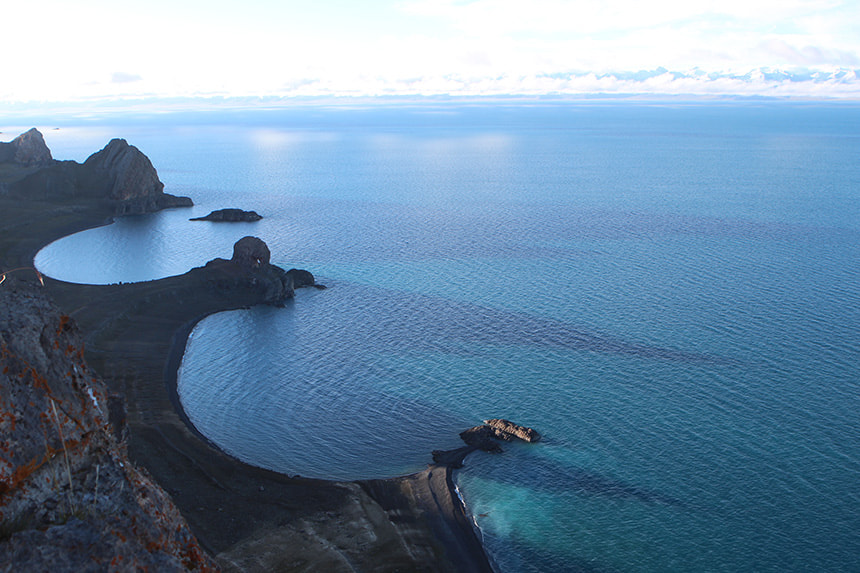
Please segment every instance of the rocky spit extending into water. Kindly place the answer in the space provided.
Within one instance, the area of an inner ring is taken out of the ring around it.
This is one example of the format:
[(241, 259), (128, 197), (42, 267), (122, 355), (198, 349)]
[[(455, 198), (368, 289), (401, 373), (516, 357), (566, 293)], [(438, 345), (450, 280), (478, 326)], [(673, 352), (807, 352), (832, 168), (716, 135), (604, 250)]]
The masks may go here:
[(114, 216), (191, 205), (191, 199), (165, 194), (153, 165), (138, 149), (117, 138), (82, 163), (54, 160), (40, 133), (34, 129), (0, 146), (0, 571), (177, 570), (274, 571), (491, 571), (490, 563), (453, 488), (452, 473), (473, 450), (498, 451), (498, 441), (540, 439), (535, 431), (499, 419), (462, 433), (467, 446), (450, 452), (433, 452), (434, 463), (418, 474), (397, 478), (344, 483), (290, 477), (244, 464), (218, 450), (188, 422), (176, 394), (176, 374), (191, 328), (208, 314), (260, 304), (283, 305), (299, 287), (319, 287), (308, 270), (284, 270), (270, 263), (270, 250), (260, 238), (246, 236), (235, 244), (231, 259), (217, 259), (179, 276), (140, 283), (109, 285), (77, 285), (42, 277), (32, 265), (36, 252), (50, 241), (80, 230), (110, 223)]

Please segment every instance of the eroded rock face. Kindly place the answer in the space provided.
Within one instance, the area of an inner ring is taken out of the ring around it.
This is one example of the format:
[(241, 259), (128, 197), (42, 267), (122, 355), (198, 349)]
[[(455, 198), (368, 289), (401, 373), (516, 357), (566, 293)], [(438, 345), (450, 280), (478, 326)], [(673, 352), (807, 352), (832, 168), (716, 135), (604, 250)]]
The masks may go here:
[(168, 495), (129, 460), (123, 438), (122, 418), (112, 415), (119, 397), (110, 395), (104, 383), (89, 369), (83, 358), (82, 338), (72, 319), (61, 314), (41, 293), (38, 286), (9, 280), (0, 285), (0, 532), (0, 571), (150, 570), (155, 571), (215, 570), (216, 566), (202, 550)]
[(256, 237), (247, 236), (234, 243), (233, 255), (231, 261), (245, 268), (257, 268), (269, 265), (270, 259), (270, 252), (268, 247), (265, 242)]
[(163, 192), (164, 184), (159, 180), (157, 172), (148, 158), (137, 148), (128, 144), (125, 139), (113, 139), (100, 151), (90, 156), (83, 165), (86, 184), (101, 188), (100, 195), (115, 203), (118, 214), (137, 213), (148, 212), (171, 207), (192, 206), (191, 200), (185, 197), (176, 197)]
[(164, 186), (160, 181), (156, 171), (149, 159), (135, 147), (130, 145), (123, 139), (113, 139), (100, 151), (92, 155), (86, 160), (83, 166), (104, 172), (108, 177), (110, 186), (107, 195), (110, 199), (122, 201), (139, 199), (143, 197), (152, 196), (162, 193)]
[(27, 167), (46, 166), (52, 163), (53, 159), (41, 133), (37, 129), (33, 128), (28, 131), (20, 135), (7, 145), (11, 145), (11, 161), (19, 165)]

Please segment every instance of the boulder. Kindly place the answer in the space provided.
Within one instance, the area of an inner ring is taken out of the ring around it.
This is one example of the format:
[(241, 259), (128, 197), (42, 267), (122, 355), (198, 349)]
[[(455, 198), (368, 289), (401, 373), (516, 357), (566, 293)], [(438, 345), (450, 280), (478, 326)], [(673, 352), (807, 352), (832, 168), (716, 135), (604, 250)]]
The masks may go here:
[(270, 252), (265, 242), (256, 237), (247, 236), (234, 243), (233, 255), (231, 261), (242, 267), (250, 269), (264, 267), (270, 264)]
[(306, 270), (298, 269), (294, 269), (287, 270), (287, 274), (292, 280), (294, 288), (300, 288), (309, 286), (322, 287), (322, 285), (316, 285), (315, 278), (312, 273)]

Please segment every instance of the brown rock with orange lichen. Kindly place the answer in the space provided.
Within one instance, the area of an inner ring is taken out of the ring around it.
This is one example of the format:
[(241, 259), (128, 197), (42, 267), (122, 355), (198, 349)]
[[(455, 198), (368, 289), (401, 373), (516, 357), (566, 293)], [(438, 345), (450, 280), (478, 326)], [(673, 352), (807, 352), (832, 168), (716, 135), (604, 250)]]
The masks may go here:
[(212, 560), (204, 553), (168, 495), (147, 474), (129, 461), (116, 418), (110, 421), (108, 392), (103, 382), (89, 370), (83, 358), (81, 337), (73, 321), (59, 313), (34, 285), (10, 279), (0, 286), (0, 571), (152, 570), (156, 571), (217, 570)]

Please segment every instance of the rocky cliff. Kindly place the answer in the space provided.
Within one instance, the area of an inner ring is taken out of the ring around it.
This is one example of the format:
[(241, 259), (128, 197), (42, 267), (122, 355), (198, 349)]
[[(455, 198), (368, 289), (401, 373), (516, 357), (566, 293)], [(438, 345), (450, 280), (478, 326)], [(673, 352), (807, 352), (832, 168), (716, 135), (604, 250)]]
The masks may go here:
[(8, 143), (0, 143), (0, 163), (11, 163), (25, 167), (41, 167), (50, 165), (53, 161), (50, 150), (47, 146), (41, 133), (37, 129), (33, 128)]
[(216, 570), (216, 566), (200, 547), (168, 495), (141, 469), (131, 463), (126, 453), (123, 400), (110, 394), (101, 379), (90, 370), (83, 359), (82, 337), (72, 319), (60, 313), (42, 293), (38, 283), (10, 277), (0, 285), (0, 571), (71, 571), (76, 570), (151, 571)]
[(92, 155), (82, 164), (71, 161), (59, 161), (53, 160), (41, 134), (34, 128), (10, 142), (0, 145), (0, 195), (23, 200), (53, 201), (70, 199), (99, 201), (114, 214), (146, 213), (166, 208), (192, 206), (191, 199), (163, 193), (164, 186), (151, 162), (140, 150), (121, 139), (113, 139), (100, 151)]
[(158, 178), (157, 172), (148, 158), (137, 148), (128, 144), (125, 139), (113, 139), (103, 149), (89, 157), (82, 166), (85, 180), (92, 192), (101, 197), (105, 197), (116, 205), (118, 214), (149, 212), (171, 207), (192, 206), (190, 198), (172, 196), (163, 192), (164, 185)]

